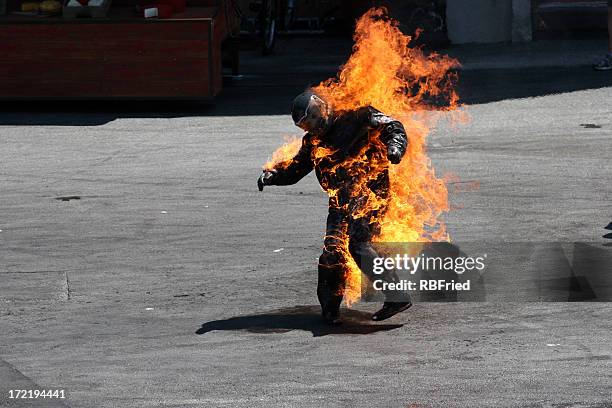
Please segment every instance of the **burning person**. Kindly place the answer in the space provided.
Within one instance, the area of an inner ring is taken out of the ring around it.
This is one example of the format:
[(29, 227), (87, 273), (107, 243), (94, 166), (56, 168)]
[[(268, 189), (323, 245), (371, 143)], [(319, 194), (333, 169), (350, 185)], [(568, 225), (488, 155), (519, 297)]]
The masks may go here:
[[(406, 151), (408, 141), (403, 124), (370, 106), (344, 111), (337, 111), (319, 95), (309, 90), (297, 96), (292, 105), (292, 117), (296, 125), (306, 132), (302, 139), (300, 149), (293, 158), (278, 163), (262, 173), (258, 180), (258, 187), (261, 192), (266, 185), (288, 185), (295, 184), (314, 169), (320, 185), (329, 194), (329, 208), (323, 252), (319, 259), (317, 295), (322, 308), (322, 316), (330, 324), (340, 323), (340, 305), (344, 295), (346, 279), (348, 275), (347, 264), (353, 260), (359, 267), (362, 261), (377, 256), (370, 242), (380, 231), (379, 221), (386, 210), (390, 186), (389, 166), (399, 164)], [(372, 319), (377, 321), (384, 320), (410, 307), (409, 297), (406, 293), (403, 301), (392, 301), (386, 292), (386, 301), (380, 310), (373, 314)], [(388, 281), (397, 281), (397, 276), (392, 272), (387, 272), (383, 278)], [(365, 267), (364, 272), (372, 279), (370, 272)]]
[[(319, 281), (317, 291), (324, 318), (331, 323), (339, 323), (339, 308), (343, 299), (348, 306), (360, 299), (362, 287), (362, 271), (369, 275), (367, 262), (378, 256), (371, 243), (395, 242), (418, 243), (450, 240), (440, 216), (450, 209), (446, 181), (437, 177), (427, 154), (426, 138), (439, 113), (456, 110), (459, 106), (455, 85), (456, 76), (451, 70), (459, 64), (456, 60), (436, 53), (425, 53), (422, 48), (411, 46), (412, 37), (400, 32), (399, 22), (389, 17), (385, 8), (374, 7), (356, 21), (353, 52), (338, 74), (297, 97), (293, 103), (292, 114), (295, 124), (307, 133), (302, 138), (276, 149), (258, 181), (260, 191), (267, 185), (287, 185), (296, 183), (313, 170), (329, 198), (329, 210), (323, 252), (319, 261)], [(385, 302), (382, 308), (372, 316), (373, 320), (383, 320), (411, 307), (408, 293), (384, 292)], [(390, 282), (396, 282), (398, 278), (391, 270), (375, 277)], [(410, 148), (405, 129), (410, 131)]]

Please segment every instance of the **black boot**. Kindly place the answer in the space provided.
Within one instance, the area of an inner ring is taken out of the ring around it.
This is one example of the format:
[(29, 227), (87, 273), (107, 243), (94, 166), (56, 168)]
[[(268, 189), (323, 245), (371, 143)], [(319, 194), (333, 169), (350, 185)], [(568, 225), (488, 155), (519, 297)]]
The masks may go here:
[(376, 321), (380, 321), (388, 319), (396, 314), (406, 310), (412, 306), (412, 302), (384, 302), (383, 306), (380, 310), (373, 314), (372, 320)]
[(325, 322), (330, 325), (335, 326), (342, 324), (340, 317), (339, 309), (337, 310), (326, 310), (322, 308), (322, 316)]
[(323, 281), (319, 283), (317, 290), (318, 299), (321, 305), (322, 316), (326, 323), (333, 325), (337, 325), (341, 324), (340, 315), (340, 307), (342, 300), (342, 296), (338, 295), (334, 290)]

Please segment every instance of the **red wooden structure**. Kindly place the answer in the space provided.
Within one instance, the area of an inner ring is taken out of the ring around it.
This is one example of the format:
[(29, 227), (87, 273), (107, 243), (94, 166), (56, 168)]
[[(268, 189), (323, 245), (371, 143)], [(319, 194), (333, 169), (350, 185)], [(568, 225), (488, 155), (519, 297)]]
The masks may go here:
[(0, 99), (20, 99), (51, 98), (55, 99), (128, 98), (142, 99), (153, 98), (208, 99), (218, 94), (222, 86), (222, 45), (236, 22), (235, 16), (226, 15), (227, 7), (209, 2), (199, 6), (189, 5), (183, 13), (175, 14), (169, 19), (145, 19), (135, 14), (135, 7), (127, 5), (112, 5), (105, 19), (67, 19), (60, 17), (28, 17), (12, 15), (0, 16)]

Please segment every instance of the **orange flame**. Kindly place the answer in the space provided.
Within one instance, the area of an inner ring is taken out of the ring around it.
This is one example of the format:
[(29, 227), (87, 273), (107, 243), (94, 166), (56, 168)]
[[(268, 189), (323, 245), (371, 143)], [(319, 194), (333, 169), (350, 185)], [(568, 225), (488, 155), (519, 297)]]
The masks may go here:
[(299, 150), (301, 146), (302, 140), (301, 136), (286, 136), (284, 144), (273, 152), (272, 157), (268, 162), (264, 164), (263, 169), (266, 170), (270, 170), (274, 168), (287, 168), (291, 162), (291, 159), (296, 155)]
[[(399, 165), (389, 165), (386, 157), (366, 157), (365, 153), (350, 159), (351, 163), (343, 162), (342, 167), (356, 173), (350, 178), (356, 181), (352, 188), (353, 208), (348, 209), (354, 219), (370, 215), (374, 209), (387, 208), (380, 217), (369, 221), (381, 224), (381, 232), (374, 240), (378, 242), (413, 242), (446, 241), (450, 239), (440, 216), (449, 209), (447, 185), (444, 180), (437, 177), (426, 152), (426, 137), (437, 116), (435, 111), (449, 111), (458, 108), (458, 96), (454, 89), (456, 75), (450, 70), (459, 65), (456, 60), (434, 53), (426, 55), (421, 48), (410, 48), (411, 37), (404, 34), (398, 29), (398, 22), (389, 18), (385, 8), (372, 8), (357, 21), (354, 39), (353, 53), (336, 78), (328, 79), (312, 89), (333, 107), (334, 112), (350, 111), (365, 106), (371, 106), (402, 122), (408, 135), (409, 145), (406, 153)], [(348, 236), (345, 236), (343, 248), (346, 275), (345, 302), (349, 306), (360, 298), (361, 292), (361, 271), (348, 252)], [(387, 198), (377, 197), (367, 186), (368, 182), (379, 175), (378, 170), (389, 167), (391, 188)], [(331, 153), (315, 146), (313, 157), (314, 163)], [(370, 143), (382, 143), (375, 137), (371, 137)], [(327, 191), (332, 197), (336, 191)]]
[[(427, 55), (419, 48), (410, 48), (411, 37), (403, 34), (398, 27), (398, 22), (388, 18), (385, 8), (372, 8), (357, 21), (354, 37), (355, 43), (352, 54), (335, 79), (328, 79), (313, 89), (337, 111), (346, 111), (369, 105), (401, 121), (405, 128), (409, 139), (409, 147), (401, 163), (390, 167), (391, 188), (389, 196), (383, 203), (366, 188), (368, 177), (364, 173), (354, 191), (362, 199), (361, 209), (353, 210), (353, 216), (358, 217), (377, 207), (387, 206), (387, 210), (379, 221), (382, 232), (374, 240), (380, 242), (412, 242), (449, 240), (444, 224), (439, 220), (440, 215), (449, 210), (447, 186), (444, 181), (436, 176), (426, 152), (426, 140), (432, 120), (431, 110), (452, 110), (458, 107), (458, 96), (453, 88), (457, 76), (449, 71), (460, 64), (455, 60), (435, 53)], [(361, 272), (351, 256), (347, 256), (345, 302), (349, 305), (359, 299), (361, 292)], [(435, 101), (444, 101), (444, 107), (437, 106)], [(348, 241), (343, 251), (348, 255)]]

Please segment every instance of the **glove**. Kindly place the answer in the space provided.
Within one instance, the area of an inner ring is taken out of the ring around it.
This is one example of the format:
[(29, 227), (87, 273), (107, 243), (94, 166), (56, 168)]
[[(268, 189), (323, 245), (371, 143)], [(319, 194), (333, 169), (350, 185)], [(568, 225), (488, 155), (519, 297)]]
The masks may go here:
[(392, 145), (388, 147), (387, 156), (388, 160), (393, 164), (399, 164), (402, 158), (402, 154), (400, 150), (397, 146)]
[(257, 182), (258, 187), (259, 191), (263, 191), (264, 186), (267, 185), (271, 185), (272, 179), (275, 174), (276, 174), (276, 170), (264, 170), (258, 179)]

